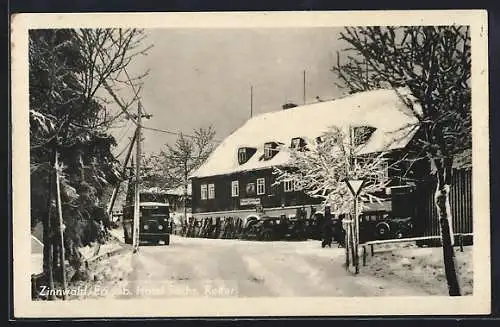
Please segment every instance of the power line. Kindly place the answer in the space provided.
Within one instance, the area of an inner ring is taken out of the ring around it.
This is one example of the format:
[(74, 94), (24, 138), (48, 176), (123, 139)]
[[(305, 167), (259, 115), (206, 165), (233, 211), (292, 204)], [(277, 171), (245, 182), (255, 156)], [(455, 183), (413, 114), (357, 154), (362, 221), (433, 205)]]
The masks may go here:
[[(197, 137), (193, 135), (177, 132), (166, 130), (155, 128), (143, 126), (140, 127), (147, 130), (148, 130), (160, 132), (164, 133), (178, 136), (182, 135), (187, 137), (190, 138), (196, 139)], [(127, 117), (127, 119), (131, 121), (137, 126), (139, 125), (135, 118), (133, 114), (131, 114), (127, 111), (120, 105), (121, 103), (117, 98), (115, 94), (114, 93), (110, 94), (112, 95), (122, 111)], [(123, 70), (126, 75), (135, 94), (137, 94), (137, 92), (127, 71), (124, 67)], [(147, 118), (149, 118), (153, 115), (148, 114), (144, 108), (142, 108), (142, 111), (146, 113)], [(220, 143), (222, 141), (214, 139), (213, 141)], [(108, 89), (110, 87), (106, 85), (105, 85)]]
[(129, 123), (131, 122), (129, 120), (127, 123), (127, 126), (118, 138), (118, 139), (117, 143), (121, 143), (130, 130), (130, 128), (133, 126)]
[[(155, 128), (150, 127), (142, 126), (143, 129), (160, 132), (168, 134), (180, 136), (181, 135), (186, 137), (195, 139), (199, 137), (192, 135), (179, 132), (177, 132), (166, 130)], [(217, 142), (221, 142), (221, 140), (213, 139), (213, 141)]]
[[(127, 78), (130, 83), (130, 87), (131, 86), (134, 93), (134, 94), (138, 94), (134, 85), (131, 78), (130, 77), (125, 67), (124, 66), (123, 70), (125, 73)], [(142, 111), (143, 111), (145, 115), (150, 116), (149, 114), (144, 107), (142, 107)]]
[(133, 140), (133, 137), (128, 143), (115, 157), (118, 158), (128, 149), (130, 145)]

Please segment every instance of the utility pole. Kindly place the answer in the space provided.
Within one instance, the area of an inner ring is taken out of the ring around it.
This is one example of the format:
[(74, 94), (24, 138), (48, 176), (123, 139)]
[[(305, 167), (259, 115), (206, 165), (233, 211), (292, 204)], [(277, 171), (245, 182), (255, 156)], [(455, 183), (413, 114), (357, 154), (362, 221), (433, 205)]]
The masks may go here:
[[(53, 217), (52, 219), (53, 199), (54, 172), (51, 169), (49, 172), (47, 189), (48, 187), (48, 204), (47, 213), (44, 218), (43, 225), (43, 244), (44, 242), (43, 257), (44, 272), (48, 279), (48, 285), (50, 289), (55, 289), (54, 282), (53, 264), (54, 246)], [(55, 150), (52, 146), (51, 157), (51, 168), (55, 166)], [(55, 292), (49, 292), (49, 300), (56, 300)]]
[(253, 85), (251, 85), (250, 88), (250, 118), (252, 118), (253, 114)]
[[(364, 60), (365, 67), (366, 79), (366, 85), (369, 85), (369, 77), (368, 66), (368, 62), (365, 57)], [(366, 36), (364, 40), (365, 48), (367, 48), (367, 41)]]
[(183, 196), (184, 222), (188, 223), (187, 222), (187, 206), (188, 188), (188, 176), (187, 165), (187, 161), (188, 160), (184, 161), (184, 187), (184, 198)]
[(61, 196), (60, 179), (60, 175), (59, 168), (60, 170), (59, 159), (59, 153), (56, 149), (55, 156), (55, 161), (56, 183), (56, 199), (58, 215), (59, 239), (60, 245), (59, 243), (60, 248), (59, 255), (60, 253), (61, 274), (61, 278), (63, 290), (63, 300), (66, 300), (66, 288), (67, 290), (65, 259), (64, 234), (65, 226), (63, 222)]
[(133, 225), (133, 240), (132, 244), (133, 244), (134, 253), (138, 251), (139, 243), (139, 238), (140, 198), (140, 190), (141, 178), (140, 174), (141, 164), (141, 155), (142, 129), (141, 122), (143, 117), (149, 119), (152, 115), (143, 115), (141, 102), (139, 100), (138, 105), (137, 121), (136, 142), (136, 155), (135, 178), (134, 210)]
[[(126, 174), (127, 170), (127, 166), (129, 159), (130, 159), (133, 147), (136, 142), (137, 136), (137, 127), (135, 131), (128, 150), (123, 164), (122, 170), (121, 172), (123, 177)], [(120, 188), (121, 182), (118, 182), (118, 183), (113, 191), (108, 207), (107, 212), (108, 216), (111, 217), (113, 208), (115, 203), (118, 192)]]
[(303, 73), (303, 104), (306, 104), (306, 70), (304, 70)]

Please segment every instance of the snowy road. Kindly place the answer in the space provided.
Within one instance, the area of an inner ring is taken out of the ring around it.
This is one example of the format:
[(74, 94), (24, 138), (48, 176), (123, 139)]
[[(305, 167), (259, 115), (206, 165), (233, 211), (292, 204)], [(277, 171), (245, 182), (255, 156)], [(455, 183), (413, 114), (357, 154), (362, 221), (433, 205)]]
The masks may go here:
[(318, 241), (295, 242), (260, 242), (232, 240), (184, 238), (172, 235), (170, 246), (158, 245), (143, 245), (137, 254), (129, 253), (112, 258), (105, 264), (104, 277), (96, 295), (115, 298), (159, 298), (177, 296), (231, 296), (235, 297), (318, 296), (399, 296), (426, 295), (424, 291), (413, 287), (401, 281), (374, 277), (362, 272), (356, 277), (342, 267), (344, 251), (337, 247), (322, 249)]

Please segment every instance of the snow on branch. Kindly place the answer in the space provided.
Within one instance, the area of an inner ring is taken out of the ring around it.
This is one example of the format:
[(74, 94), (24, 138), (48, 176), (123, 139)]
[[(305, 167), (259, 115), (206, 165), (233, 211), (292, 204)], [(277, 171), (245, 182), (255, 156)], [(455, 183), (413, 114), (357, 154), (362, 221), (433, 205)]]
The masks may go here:
[(342, 83), (336, 84), (347, 89), (350, 93), (387, 87), (388, 84), (391, 88), (408, 87), (420, 104), (422, 112), (416, 112), (409, 101), (407, 105), (419, 119), (419, 124), (422, 131), (418, 136), (425, 141), (418, 144), (426, 146), (425, 151), (434, 156), (443, 158), (458, 153), (471, 146), (471, 97), (470, 93), (471, 69), (471, 49), (470, 28), (466, 26), (377, 26), (373, 27), (346, 27), (340, 38), (348, 46), (342, 52), (337, 54), (337, 61), (332, 71), (336, 73)]
[(344, 182), (345, 178), (364, 179), (365, 183), (360, 195), (360, 204), (368, 202), (372, 203), (382, 201), (373, 193), (383, 190), (389, 182), (387, 171), (389, 167), (385, 152), (360, 156), (356, 156), (356, 148), (349, 135), (339, 128), (333, 126), (323, 135), (321, 143), (308, 140), (308, 144), (304, 150), (298, 149), (290, 149), (290, 160), (286, 167), (275, 167), (273, 173), (276, 177), (275, 184), (291, 180), (296, 183), (296, 187), (302, 190), (309, 196), (323, 199), (323, 204), (331, 206), (333, 213), (349, 212), (352, 205), (352, 195)]

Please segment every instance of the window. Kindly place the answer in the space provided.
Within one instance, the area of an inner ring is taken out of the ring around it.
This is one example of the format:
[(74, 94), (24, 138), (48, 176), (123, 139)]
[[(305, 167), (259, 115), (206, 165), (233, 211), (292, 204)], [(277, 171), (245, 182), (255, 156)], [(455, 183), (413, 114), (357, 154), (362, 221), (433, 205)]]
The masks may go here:
[(300, 184), (296, 179), (294, 182), (294, 191), (298, 191), (302, 190), (302, 188)]
[(254, 195), (255, 193), (255, 183), (248, 183), (246, 187), (246, 194), (249, 195)]
[(206, 200), (207, 198), (207, 186), (206, 184), (202, 184), (201, 187), (201, 200)]
[(292, 180), (286, 180), (288, 181), (284, 181), (284, 191), (287, 192), (292, 192), (294, 189), (294, 181)]
[(270, 145), (266, 145), (264, 149), (264, 155), (265, 159), (270, 159), (272, 156), (272, 147)]
[(237, 181), (232, 181), (231, 184), (231, 193), (232, 197), (238, 197), (239, 195), (239, 182)]
[(277, 144), (274, 142), (268, 142), (264, 144), (264, 159), (267, 160), (271, 159), (278, 151), (276, 150)]
[(238, 151), (238, 161), (241, 165), (242, 164), (246, 162), (246, 149), (244, 148), (240, 148)]
[(383, 183), (387, 181), (389, 177), (388, 174), (388, 170), (389, 170), (387, 161), (382, 161), (379, 167), (377, 179), (379, 180), (376, 182), (380, 183)]
[(258, 178), (257, 181), (257, 195), (262, 195), (266, 193), (265, 190), (265, 178)]
[(213, 184), (209, 184), (208, 187), (208, 198), (210, 199), (214, 199), (215, 197), (215, 185)]
[(304, 148), (305, 144), (305, 143), (304, 139), (300, 137), (295, 137), (297, 138), (292, 138), (291, 144), (291, 148), (293, 149), (300, 150)]
[(238, 149), (238, 163), (241, 165), (247, 162), (255, 153), (257, 149), (252, 147), (243, 147)]

